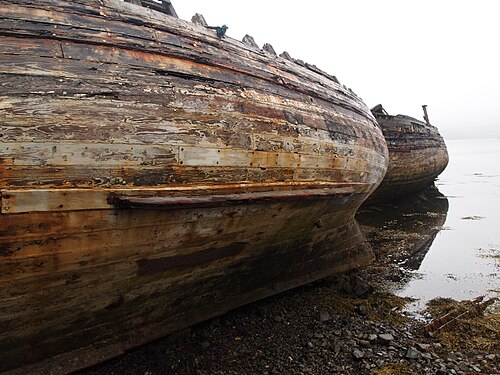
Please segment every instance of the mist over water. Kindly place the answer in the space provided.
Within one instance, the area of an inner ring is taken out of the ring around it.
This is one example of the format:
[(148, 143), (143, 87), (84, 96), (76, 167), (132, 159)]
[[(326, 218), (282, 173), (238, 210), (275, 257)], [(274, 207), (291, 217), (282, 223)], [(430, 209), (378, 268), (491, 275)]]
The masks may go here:
[(473, 298), (480, 295), (497, 296), (500, 290), (499, 272), (500, 266), (500, 139), (475, 139), (473, 140), (458, 140), (446, 141), (451, 162), (436, 182), (439, 191), (446, 196), (449, 204), (446, 220), (442, 229), (438, 232), (415, 273), (415, 277), (398, 292), (399, 295), (418, 298), (423, 302), (436, 297), (449, 297), (460, 300)]

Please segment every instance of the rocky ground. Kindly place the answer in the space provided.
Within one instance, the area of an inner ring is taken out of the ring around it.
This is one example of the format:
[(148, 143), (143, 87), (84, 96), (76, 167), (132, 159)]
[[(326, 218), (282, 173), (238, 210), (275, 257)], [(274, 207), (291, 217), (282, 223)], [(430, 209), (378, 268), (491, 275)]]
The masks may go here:
[[(471, 340), (468, 336), (459, 338), (457, 346), (441, 334), (427, 335), (423, 323), (404, 315), (401, 310), (404, 300), (379, 291), (374, 291), (366, 298), (349, 296), (339, 289), (336, 278), (309, 285), (231, 312), (223, 316), (140, 348), (100, 366), (83, 372), (87, 374), (305, 374), (460, 374), (480, 373), (500, 374), (499, 331), (486, 333), (491, 336), (485, 346), (460, 344), (461, 340)], [(460, 322), (445, 332), (452, 332)], [(476, 332), (482, 336), (486, 332)]]
[[(139, 374), (143, 375), (164, 374), (426, 374), (500, 374), (500, 317), (498, 303), (483, 304), (442, 299), (433, 302), (426, 313), (427, 320), (417, 319), (404, 311), (407, 300), (390, 293), (396, 283), (403, 284), (410, 275), (402, 266), (411, 254), (421, 257), (422, 249), (415, 250), (414, 244), (432, 242), (435, 231), (425, 232), (421, 216), (414, 223), (417, 227), (396, 231), (388, 217), (384, 226), (368, 218), (361, 221), (378, 259), (366, 269), (320, 281), (244, 307), (132, 351), (121, 357), (79, 373), (82, 374)], [(433, 333), (427, 333), (426, 325), (431, 318), (448, 316), (435, 324)], [(423, 214), (439, 219), (439, 213), (422, 210)], [(445, 221), (430, 221), (436, 225)]]

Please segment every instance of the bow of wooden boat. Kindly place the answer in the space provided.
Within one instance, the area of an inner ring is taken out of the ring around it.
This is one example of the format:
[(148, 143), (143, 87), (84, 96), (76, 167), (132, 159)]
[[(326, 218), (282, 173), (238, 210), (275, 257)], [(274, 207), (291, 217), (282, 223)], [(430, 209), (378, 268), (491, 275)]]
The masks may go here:
[(0, 195), (0, 353), (0, 370), (21, 373), (67, 372), (99, 362), (124, 350), (255, 300), (368, 262), (373, 256), (353, 217), (358, 207), (376, 187), (387, 169), (387, 148), (381, 132), (364, 102), (332, 77), (309, 64), (267, 52), (227, 37), (219, 38), (214, 30), (192, 24), (154, 10), (117, 0), (39, 1), (0, 0)]

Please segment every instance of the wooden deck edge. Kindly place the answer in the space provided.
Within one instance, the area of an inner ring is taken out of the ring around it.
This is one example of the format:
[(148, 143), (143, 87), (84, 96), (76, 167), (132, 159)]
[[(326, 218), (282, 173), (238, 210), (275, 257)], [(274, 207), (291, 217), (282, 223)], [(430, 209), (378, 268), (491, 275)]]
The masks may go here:
[[(282, 195), (305, 194), (311, 195), (313, 190), (321, 191), (329, 190), (331, 194), (363, 193), (370, 191), (374, 185), (367, 183), (335, 183), (314, 181), (316, 182), (286, 182), (264, 183), (251, 183), (196, 186), (158, 187), (116, 189), (86, 189), (76, 188), (54, 189), (6, 189), (0, 190), (1, 196), (0, 206), (2, 214), (11, 214), (33, 212), (55, 212), (81, 210), (106, 209), (116, 209), (115, 202), (112, 198), (116, 197), (155, 198), (176, 198), (178, 204), (180, 199), (186, 199), (194, 203), (196, 199), (202, 197), (227, 196), (218, 203), (230, 199), (236, 201), (252, 200), (250, 196), (245, 196), (240, 194), (254, 194), (267, 192), (270, 196), (266, 199), (271, 199), (272, 194), (279, 195), (275, 192), (281, 192)], [(227, 195), (236, 196), (228, 199)]]

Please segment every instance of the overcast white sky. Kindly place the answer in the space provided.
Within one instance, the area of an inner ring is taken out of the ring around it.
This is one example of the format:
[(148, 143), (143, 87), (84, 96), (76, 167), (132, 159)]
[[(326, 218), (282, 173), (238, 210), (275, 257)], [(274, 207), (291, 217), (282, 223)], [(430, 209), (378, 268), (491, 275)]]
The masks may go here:
[(203, 14), (209, 25), (219, 26), (225, 23), (229, 28), (226, 35), (240, 40), (246, 34), (252, 35), (258, 44), (270, 43), (278, 53), (286, 50), (294, 57), (316, 65), (331, 74), (336, 75), (340, 82), (353, 89), (370, 108), (381, 102), (390, 114), (405, 114), (422, 119), (421, 104), (427, 104), (431, 122), (438, 127), (446, 139), (500, 137), (500, 1), (496, 0), (432, 0), (407, 1), (399, 0), (308, 0), (171, 0), (180, 18), (188, 20), (197, 12)]

